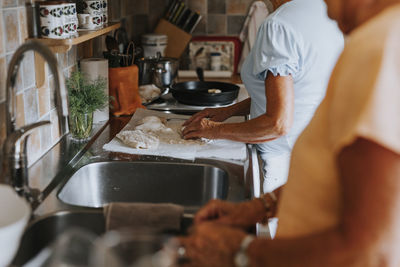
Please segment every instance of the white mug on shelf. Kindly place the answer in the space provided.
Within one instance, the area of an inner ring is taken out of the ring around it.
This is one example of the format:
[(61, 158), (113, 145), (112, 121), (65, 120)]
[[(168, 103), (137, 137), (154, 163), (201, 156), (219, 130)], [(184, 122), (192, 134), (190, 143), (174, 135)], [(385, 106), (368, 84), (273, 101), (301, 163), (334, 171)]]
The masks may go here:
[(87, 14), (96, 15), (102, 15), (103, 13), (103, 1), (99, 0), (97, 1), (85, 1), (83, 2), (84, 8), (83, 13)]
[(78, 14), (79, 24), (79, 28), (93, 30), (91, 29), (96, 29), (101, 27), (102, 25), (102, 15), (81, 14)]
[(108, 22), (108, 1), (106, 0), (102, 0), (102, 11), (103, 21), (103, 25), (106, 25)]
[(78, 24), (76, 5), (75, 3), (66, 2), (64, 5), (63, 11), (64, 17), (64, 32), (70, 37), (76, 36), (77, 32)]
[(49, 2), (40, 3), (39, 8), (40, 20), (41, 34), (43, 38), (64, 39), (68, 37), (64, 32), (64, 14), (63, 12), (64, 4), (61, 4), (58, 2), (53, 3)]

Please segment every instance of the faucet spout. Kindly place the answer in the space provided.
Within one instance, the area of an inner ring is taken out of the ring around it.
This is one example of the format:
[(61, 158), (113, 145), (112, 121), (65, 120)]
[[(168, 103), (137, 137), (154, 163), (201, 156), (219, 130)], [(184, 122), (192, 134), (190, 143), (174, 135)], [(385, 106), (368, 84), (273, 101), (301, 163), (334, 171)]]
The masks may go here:
[(68, 111), (67, 94), (64, 76), (58, 65), (57, 59), (47, 46), (44, 45), (37, 41), (29, 40), (19, 47), (11, 59), (7, 75), (6, 88), (6, 123), (7, 137), (16, 130), (16, 96), (15, 88), (16, 80), (20, 66), (26, 52), (29, 51), (33, 51), (41, 55), (47, 63), (54, 77), (55, 85), (55, 104), (57, 111), (60, 134), (62, 135), (68, 133)]
[(32, 204), (39, 202), (41, 194), (29, 187), (28, 179), (27, 156), (27, 141), (30, 134), (35, 128), (50, 124), (50, 121), (43, 121), (27, 125), (17, 129), (16, 122), (16, 92), (15, 88), (18, 72), (25, 53), (28, 51), (33, 51), (41, 55), (46, 62), (54, 76), (55, 86), (55, 105), (57, 110), (59, 131), (61, 136), (68, 134), (68, 111), (67, 92), (65, 86), (65, 82), (63, 74), (59, 68), (55, 55), (51, 52), (49, 48), (42, 44), (36, 41), (30, 40), (20, 46), (14, 54), (10, 62), (7, 75), (6, 90), (6, 131), (7, 135), (3, 147), (3, 174), (0, 178), (6, 183), (12, 185), (18, 194), (25, 197)]

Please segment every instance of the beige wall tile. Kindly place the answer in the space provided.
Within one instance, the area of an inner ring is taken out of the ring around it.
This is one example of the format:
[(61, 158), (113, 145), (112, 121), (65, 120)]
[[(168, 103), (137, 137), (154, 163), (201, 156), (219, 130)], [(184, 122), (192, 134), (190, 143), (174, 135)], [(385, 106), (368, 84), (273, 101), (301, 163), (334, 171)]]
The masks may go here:
[[(15, 87), (17, 92), (22, 92), (24, 88), (23, 85), (23, 70), (22, 66), (20, 66), (17, 77)], [(8, 69), (9, 62), (11, 61), (13, 54), (10, 54), (6, 56), (6, 68)]]
[(31, 165), (39, 159), (41, 155), (40, 135), (40, 131), (41, 130), (38, 129), (34, 130), (30, 136), (29, 135), (27, 146), (28, 164)]
[(0, 38), (1, 36), (0, 43), (0, 55), (4, 54), (5, 52), (4, 43), (5, 35), (3, 31), (3, 15), (1, 11), (0, 12)]
[(54, 110), (52, 110), (50, 114), (50, 120), (52, 124), (51, 128), (51, 132), (52, 144), (55, 144), (60, 138), (60, 133), (58, 125), (58, 119), (57, 112)]
[(20, 43), (19, 38), (19, 31), (18, 14), (17, 9), (11, 9), (9, 10), (4, 10), (3, 13), (3, 18), (5, 30), (5, 37), (6, 45), (5, 43), (6, 51), (7, 52), (11, 52), (17, 49)]
[(5, 116), (6, 112), (5, 108), (5, 104), (6, 103), (2, 102), (0, 104), (0, 148), (4, 142), (4, 141), (6, 137), (6, 118)]
[(35, 88), (30, 88), (24, 92), (24, 103), (25, 119), (25, 123), (29, 124), (32, 123), (36, 122), (39, 120), (38, 101), (38, 90)]
[(226, 0), (226, 6), (227, 14), (247, 14), (248, 11), (250, 6), (253, 1), (254, 0)]
[(200, 13), (203, 14), (207, 13), (207, 0), (188, 0), (188, 5), (191, 9)]
[(20, 33), (20, 38), (22, 44), (28, 37), (27, 17), (27, 11), (25, 7), (24, 7), (20, 9), (19, 9), (18, 13), (19, 13)]
[(47, 114), (50, 110), (50, 91), (49, 87), (45, 86), (38, 89), (39, 101), (39, 116), (40, 118)]
[(6, 78), (7, 74), (6, 61), (5, 57), (0, 57), (0, 101), (4, 101), (5, 100), (5, 96)]
[(34, 58), (34, 53), (32, 52), (27, 52), (24, 54), (24, 58), (22, 62), (23, 78), (23, 88), (25, 89), (30, 88), (35, 86), (35, 80), (36, 82), (35, 75), (35, 68), (33, 67), (35, 63)]
[(226, 22), (226, 15), (208, 15), (207, 22), (208, 20), (208, 24), (207, 29), (209, 34), (222, 35), (226, 33), (226, 27), (227, 29)]
[(16, 96), (16, 108), (17, 112), (16, 117), (16, 121), (17, 127), (21, 127), (25, 125), (25, 118), (24, 105), (24, 101), (23, 94), (21, 93)]
[[(51, 133), (52, 125), (48, 125), (50, 126), (44, 126), (40, 128), (41, 145), (41, 149), (42, 153), (44, 153), (49, 150), (52, 146), (52, 140)], [(46, 115), (48, 116), (43, 117), (42, 121), (50, 121), (50, 114)]]
[(17, 0), (2, 0), (2, 6), (5, 7), (13, 7), (17, 5)]

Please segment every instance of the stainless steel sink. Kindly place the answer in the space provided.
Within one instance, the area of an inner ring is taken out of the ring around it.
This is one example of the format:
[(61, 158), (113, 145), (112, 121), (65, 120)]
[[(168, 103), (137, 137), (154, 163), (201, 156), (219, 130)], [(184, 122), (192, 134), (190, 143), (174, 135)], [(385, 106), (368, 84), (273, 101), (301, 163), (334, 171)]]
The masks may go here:
[[(31, 222), (27, 228), (22, 238), (20, 246), (12, 266), (21, 266), (25, 264), (35, 257), (43, 249), (49, 246), (63, 233), (72, 228), (78, 228), (94, 235), (99, 236), (105, 233), (106, 229), (104, 216), (102, 210), (85, 209), (81, 210), (60, 211), (37, 219)], [(177, 235), (185, 235), (193, 220), (191, 216), (185, 216), (182, 218), (180, 231), (176, 232), (166, 232), (166, 234)]]
[(138, 202), (161, 203), (173, 203), (185, 206), (185, 210), (195, 210), (206, 203), (211, 199), (217, 198), (222, 199), (226, 199), (228, 192), (229, 183), (228, 178), (228, 173), (224, 170), (220, 168), (205, 164), (154, 162), (128, 162), (112, 161), (106, 162), (92, 163), (84, 166), (75, 172), (58, 193), (58, 198), (63, 202), (70, 205), (95, 208), (102, 207), (112, 202)]
[(20, 266), (26, 263), (40, 252), (44, 248), (51, 244), (62, 233), (71, 228), (80, 228), (90, 232), (96, 235), (100, 235), (105, 232), (105, 220), (102, 212), (91, 212), (87, 211), (83, 212), (76, 212), (65, 211), (61, 212), (58, 212), (54, 214), (43, 217), (31, 223), (26, 230), (22, 238), (20, 247), (13, 263), (15, 266)]

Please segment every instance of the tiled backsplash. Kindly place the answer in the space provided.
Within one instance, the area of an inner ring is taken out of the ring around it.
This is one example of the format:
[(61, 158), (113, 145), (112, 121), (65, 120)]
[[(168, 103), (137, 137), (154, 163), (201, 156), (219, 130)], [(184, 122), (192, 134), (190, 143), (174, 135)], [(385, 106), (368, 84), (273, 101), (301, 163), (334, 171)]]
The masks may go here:
[[(37, 160), (59, 140), (59, 135), (57, 127), (57, 118), (53, 102), (54, 84), (51, 73), (42, 89), (36, 87), (34, 63), (34, 53), (28, 53), (24, 58), (17, 81), (17, 126), (42, 120), (48, 120), (52, 121), (52, 126), (40, 128), (30, 136), (28, 147), (30, 164)], [(28, 19), (28, 8), (24, 5), (32, 0), (0, 0), (0, 147), (4, 141), (5, 137), (5, 89), (8, 64), (14, 52), (28, 37), (32, 23)], [(185, 0), (190, 8), (203, 14), (203, 18), (193, 35), (238, 35), (251, 4), (255, 0)], [(123, 19), (130, 38), (138, 41), (138, 37), (144, 33), (152, 32), (160, 18), (164, 13), (169, 0), (109, 0), (110, 18), (116, 20)], [(68, 53), (56, 55), (66, 77), (75, 68), (77, 61), (77, 50), (74, 46)], [(269, 0), (265, 0), (268, 6), (270, 4)]]
[[(224, 35), (237, 36), (240, 32), (250, 7), (254, 0), (184, 0), (191, 9), (199, 12), (204, 17), (195, 30), (194, 35)], [(110, 5), (111, 19), (118, 20), (123, 18), (130, 37), (137, 41), (140, 35), (153, 31), (160, 17), (162, 17), (170, 0), (111, 0), (109, 4)], [(271, 4), (269, 0), (264, 0), (268, 7), (272, 8)]]
[[(34, 63), (34, 53), (26, 53), (20, 69), (16, 88), (17, 90), (17, 125), (19, 126), (42, 120), (50, 120), (53, 126), (47, 126), (37, 130), (29, 137), (28, 152), (28, 158), (30, 163), (34, 162), (38, 159), (54, 145), (59, 140), (59, 136), (57, 122), (57, 116), (54, 108), (53, 99), (53, 81), (51, 72), (44, 87), (38, 88), (36, 86)], [(5, 125), (5, 91), (8, 63), (11, 59), (14, 52), (28, 38), (28, 27), (33, 24), (27, 19), (27, 8), (25, 5), (25, 0), (0, 0), (0, 147), (4, 141), (6, 132)], [(67, 54), (56, 54), (61, 68), (67, 76), (76, 65), (77, 50), (74, 46)]]

